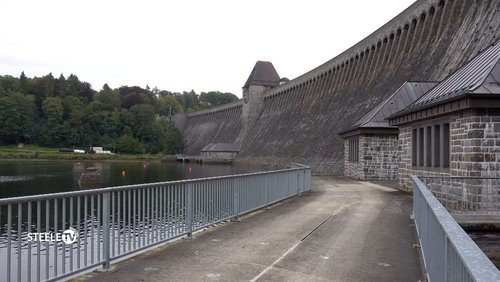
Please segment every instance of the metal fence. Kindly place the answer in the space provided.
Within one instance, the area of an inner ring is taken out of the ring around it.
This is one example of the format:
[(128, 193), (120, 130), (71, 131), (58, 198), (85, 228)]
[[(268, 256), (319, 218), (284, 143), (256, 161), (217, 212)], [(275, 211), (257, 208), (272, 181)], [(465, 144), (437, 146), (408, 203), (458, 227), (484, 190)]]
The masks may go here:
[(155, 245), (186, 235), (190, 236), (193, 232), (218, 223), (267, 206), (287, 198), (310, 190), (311, 169), (308, 167), (293, 163), (291, 168), (273, 171), (178, 181), (125, 186), (91, 190), (0, 199), (0, 281), (50, 281), (62, 279), (87, 270), (101, 266), (105, 269), (109, 268), (112, 261), (149, 248)]
[(419, 176), (419, 178), (441, 203), (445, 206), (447, 210), (455, 216), (485, 216), (500, 217), (500, 177), (429, 177)]
[(458, 224), (446, 209), (417, 176), (412, 176), (413, 184), (413, 211), (416, 227), (420, 242), (422, 254), (429, 281), (500, 281), (500, 272)]

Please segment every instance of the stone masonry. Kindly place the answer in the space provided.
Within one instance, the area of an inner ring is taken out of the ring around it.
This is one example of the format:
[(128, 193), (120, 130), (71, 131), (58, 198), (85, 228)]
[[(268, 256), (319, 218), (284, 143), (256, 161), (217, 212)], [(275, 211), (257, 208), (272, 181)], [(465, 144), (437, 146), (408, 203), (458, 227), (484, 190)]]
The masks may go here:
[(365, 135), (359, 136), (359, 162), (349, 162), (349, 152), (348, 139), (344, 140), (345, 148), (345, 176), (350, 178), (362, 180), (396, 180), (398, 177), (398, 163), (400, 154), (397, 135), (381, 134), (367, 134)]
[(401, 149), (401, 159), (399, 163), (399, 170), (400, 186), (404, 189), (411, 190), (410, 174), (414, 174), (420, 176), (453, 176), (476, 177), (500, 177), (500, 111), (495, 109), (470, 109), (456, 114), (450, 117), (450, 141), (451, 139), (450, 165), (450, 169), (421, 168), (412, 166), (412, 130), (411, 126), (400, 127), (399, 141)]
[(258, 119), (262, 111), (263, 106), (264, 92), (271, 88), (266, 86), (256, 85), (250, 85), (248, 89), (243, 89), (243, 98), (244, 102), (243, 105), (241, 118), (242, 122), (242, 130), (238, 141), (245, 139), (254, 125)]

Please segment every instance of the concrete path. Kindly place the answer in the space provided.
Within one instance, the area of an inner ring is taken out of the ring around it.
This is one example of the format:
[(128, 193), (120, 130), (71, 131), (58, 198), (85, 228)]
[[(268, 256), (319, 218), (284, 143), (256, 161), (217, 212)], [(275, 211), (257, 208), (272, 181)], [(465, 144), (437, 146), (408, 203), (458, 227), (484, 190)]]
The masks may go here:
[(279, 203), (268, 210), (260, 211), (242, 218), (240, 222), (227, 223), (197, 234), (190, 240), (181, 240), (116, 264), (113, 272), (89, 274), (77, 279), (92, 281), (314, 281), (413, 281), (424, 280), (417, 248), (411, 247), (416, 241), (415, 230), (410, 219), (411, 207), (411, 196), (386, 187), (365, 182), (357, 182), (325, 177), (313, 177), (313, 192)]

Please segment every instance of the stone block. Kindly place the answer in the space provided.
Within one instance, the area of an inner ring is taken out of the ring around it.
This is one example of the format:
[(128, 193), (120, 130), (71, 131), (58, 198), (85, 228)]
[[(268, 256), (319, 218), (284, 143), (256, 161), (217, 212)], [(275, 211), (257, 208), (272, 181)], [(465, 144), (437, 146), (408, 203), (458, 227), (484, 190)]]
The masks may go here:
[(479, 171), (483, 170), (483, 163), (479, 163), (481, 162), (477, 163), (473, 163), (473, 164), (470, 169), (467, 170), (474, 170)]
[(474, 129), (485, 129), (486, 127), (486, 123), (480, 122), (482, 123), (471, 123), (469, 128)]
[(470, 130), (467, 134), (467, 138), (484, 138), (484, 130)]
[(484, 140), (477, 139), (473, 140), (475, 141), (479, 141), (480, 144), (475, 145), (478, 146), (495, 146), (495, 140), (493, 139), (482, 139)]
[(470, 171), (468, 176), (475, 177), (479, 177), (481, 176), (481, 172), (477, 171)]
[(489, 162), (494, 162), (496, 161), (496, 157), (495, 154), (485, 154), (484, 157), (484, 161)]

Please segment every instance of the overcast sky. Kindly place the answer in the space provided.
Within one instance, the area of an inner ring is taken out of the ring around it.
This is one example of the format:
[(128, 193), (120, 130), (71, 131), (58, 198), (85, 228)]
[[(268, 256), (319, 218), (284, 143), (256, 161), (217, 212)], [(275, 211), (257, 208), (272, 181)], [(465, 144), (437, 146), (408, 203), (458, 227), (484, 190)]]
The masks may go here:
[(241, 89), (257, 60), (271, 61), (281, 77), (294, 78), (329, 60), (350, 47), (380, 27), (412, 4), (414, 0), (379, 0), (335, 1), (331, 0), (289, 1), (262, 0), (242, 1), (229, 0), (125, 1), (94, 0), (62, 1), (12, 1), (0, 0), (0, 25), (2, 29), (0, 37), (0, 75), (10, 74), (17, 77), (23, 70), (28, 77), (42, 76), (51, 72), (54, 76), (75, 74), (82, 80), (91, 83), (95, 90), (100, 90), (105, 82), (113, 88), (125, 85), (149, 86), (171, 91), (187, 91), (194, 89), (197, 93), (215, 90), (234, 93), (241, 97)]

